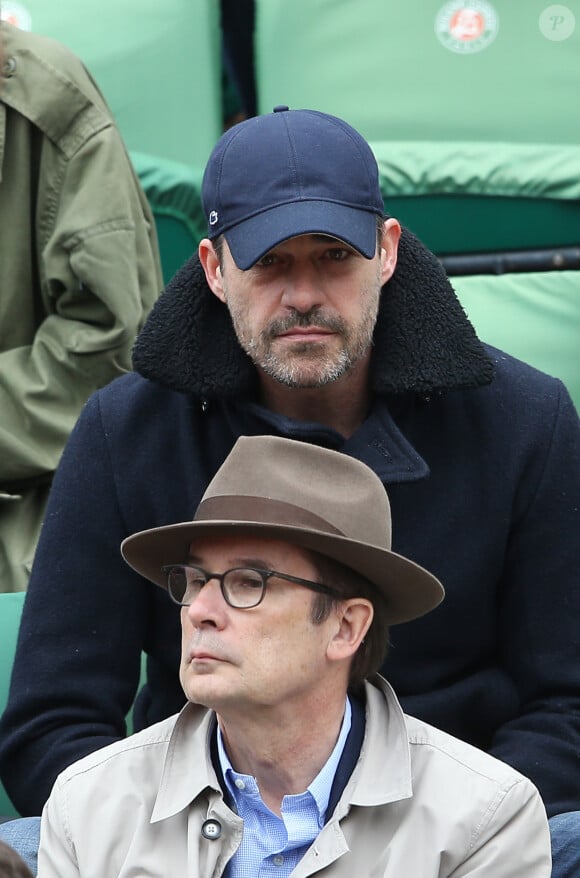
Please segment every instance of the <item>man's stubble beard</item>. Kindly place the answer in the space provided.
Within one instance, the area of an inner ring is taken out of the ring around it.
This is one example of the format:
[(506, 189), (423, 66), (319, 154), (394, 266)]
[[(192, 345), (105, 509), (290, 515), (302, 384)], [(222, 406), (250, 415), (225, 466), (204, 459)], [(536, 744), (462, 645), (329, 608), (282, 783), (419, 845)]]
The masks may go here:
[[(323, 308), (317, 307), (305, 313), (295, 312), (273, 321), (256, 336), (246, 324), (245, 310), (232, 300), (224, 283), (224, 293), (236, 335), (241, 346), (253, 363), (267, 375), (281, 384), (293, 388), (313, 388), (322, 387), (338, 380), (348, 373), (359, 360), (365, 356), (372, 345), (380, 298), (380, 280), (377, 274), (377, 280), (362, 291), (360, 317), (355, 325), (349, 327), (341, 316), (326, 314)], [(324, 342), (298, 342), (281, 354), (274, 350), (276, 336), (295, 327), (314, 326), (329, 330), (334, 333), (331, 341), (332, 349)], [(338, 337), (342, 343), (337, 351), (335, 344)]]

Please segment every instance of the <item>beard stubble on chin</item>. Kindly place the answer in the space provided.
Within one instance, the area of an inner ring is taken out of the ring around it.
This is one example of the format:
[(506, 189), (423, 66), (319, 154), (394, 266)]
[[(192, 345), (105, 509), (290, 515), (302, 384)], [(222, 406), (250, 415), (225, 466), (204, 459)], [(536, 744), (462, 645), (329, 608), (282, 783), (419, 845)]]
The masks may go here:
[[(255, 365), (267, 375), (282, 384), (292, 388), (312, 388), (321, 387), (342, 378), (368, 351), (372, 343), (380, 296), (380, 283), (378, 279), (375, 284), (369, 284), (361, 292), (361, 307), (357, 320), (349, 325), (340, 315), (328, 314), (323, 307), (317, 306), (307, 312), (293, 311), (284, 317), (273, 320), (256, 335), (248, 324), (246, 312), (226, 294), (226, 301), (239, 343)], [(327, 341), (312, 342), (304, 341), (286, 345), (286, 349), (280, 350), (277, 341), (278, 336), (294, 328), (303, 328), (311, 326), (329, 330), (332, 334)]]

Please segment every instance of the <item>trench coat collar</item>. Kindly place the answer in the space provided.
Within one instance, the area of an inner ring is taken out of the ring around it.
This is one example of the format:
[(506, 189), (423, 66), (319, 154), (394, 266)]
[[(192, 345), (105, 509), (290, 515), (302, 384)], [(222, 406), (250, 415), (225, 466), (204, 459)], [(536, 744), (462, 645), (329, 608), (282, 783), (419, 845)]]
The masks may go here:
[[(371, 681), (365, 684), (366, 716), (366, 728), (359, 760), (338, 803), (334, 816), (338, 819), (347, 811), (351, 804), (370, 807), (409, 798), (412, 794), (412, 784), (409, 742), (404, 715), (392, 688), (381, 676), (375, 675)], [(222, 794), (219, 780), (211, 760), (211, 738), (215, 730), (216, 718), (214, 712), (188, 702), (178, 716), (170, 737), (159, 788), (151, 819), (152, 824), (171, 817), (190, 806), (196, 798), (208, 790)]]

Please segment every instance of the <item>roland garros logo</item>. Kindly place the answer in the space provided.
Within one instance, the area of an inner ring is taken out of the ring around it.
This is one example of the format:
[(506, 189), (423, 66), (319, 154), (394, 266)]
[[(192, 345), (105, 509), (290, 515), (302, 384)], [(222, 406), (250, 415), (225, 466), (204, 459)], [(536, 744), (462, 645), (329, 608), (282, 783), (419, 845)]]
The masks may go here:
[(10, 0), (0, 0), (0, 19), (20, 28), (22, 30), (31, 30), (31, 16), (27, 9), (18, 3)]
[(495, 38), (499, 29), (498, 16), (492, 5), (484, 0), (466, 0), (462, 2), (456, 1), (445, 4), (438, 12), (435, 21), (435, 31), (438, 38), (444, 47), (453, 52), (461, 54), (475, 53), (487, 48)]

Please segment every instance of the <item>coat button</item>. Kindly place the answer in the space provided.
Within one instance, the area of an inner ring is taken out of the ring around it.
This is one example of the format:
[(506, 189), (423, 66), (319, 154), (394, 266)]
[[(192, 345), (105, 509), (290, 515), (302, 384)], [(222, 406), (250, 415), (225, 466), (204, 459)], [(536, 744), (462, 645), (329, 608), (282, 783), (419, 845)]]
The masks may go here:
[(9, 57), (5, 62), (3, 69), (3, 74), (6, 78), (10, 78), (15, 73), (16, 67), (16, 62), (13, 57)]
[(202, 824), (201, 831), (202, 835), (207, 839), (212, 840), (216, 840), (222, 835), (222, 827), (219, 821), (212, 819), (208, 819)]

